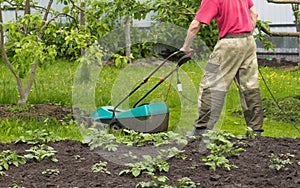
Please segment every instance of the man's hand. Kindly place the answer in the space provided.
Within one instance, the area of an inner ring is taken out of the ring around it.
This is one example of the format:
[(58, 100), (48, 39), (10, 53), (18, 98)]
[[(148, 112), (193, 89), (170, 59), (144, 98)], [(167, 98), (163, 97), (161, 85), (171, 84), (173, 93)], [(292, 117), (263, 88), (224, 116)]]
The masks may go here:
[(193, 56), (194, 52), (195, 51), (191, 48), (186, 48), (182, 47), (181, 49), (180, 47), (180, 51), (190, 56)]

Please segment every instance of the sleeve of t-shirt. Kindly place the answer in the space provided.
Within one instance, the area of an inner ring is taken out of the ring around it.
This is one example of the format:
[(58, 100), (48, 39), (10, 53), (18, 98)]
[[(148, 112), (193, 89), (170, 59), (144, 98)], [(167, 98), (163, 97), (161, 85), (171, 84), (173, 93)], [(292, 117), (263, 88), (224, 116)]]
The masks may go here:
[(248, 5), (249, 9), (254, 6), (254, 4), (252, 0), (248, 0)]
[[(215, 0), (202, 0), (201, 4), (198, 10), (194, 19), (200, 22), (205, 24), (209, 24), (213, 18), (217, 15), (218, 11), (218, 7)], [(248, 0), (250, 1), (252, 0)]]

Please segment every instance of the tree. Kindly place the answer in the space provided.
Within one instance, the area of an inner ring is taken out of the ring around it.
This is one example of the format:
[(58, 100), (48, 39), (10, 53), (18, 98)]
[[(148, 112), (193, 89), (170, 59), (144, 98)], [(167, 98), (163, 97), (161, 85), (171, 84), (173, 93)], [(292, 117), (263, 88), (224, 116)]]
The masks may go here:
[[(14, 76), (17, 82), (20, 98), (17, 104), (22, 105), (26, 104), (34, 79), (38, 64), (53, 60), (56, 54), (55, 46), (46, 46), (42, 39), (44, 33), (51, 32), (51, 23), (55, 18), (48, 18), (53, 0), (50, 0), (47, 7), (43, 9), (43, 15), (39, 12), (35, 14), (30, 14), (30, 6), (33, 2), (29, 0), (24, 1), (0, 1), (0, 43), (2, 56), (9, 69)], [(22, 18), (20, 17), (6, 24), (3, 23), (3, 9), (7, 9), (9, 6), (17, 9), (21, 9), (25, 10)], [(25, 74), (30, 70), (30, 75), (26, 89), (25, 90), (24, 82)], [(4, 43), (5, 36), (8, 40), (7, 44)], [(8, 56), (8, 51), (12, 55)]]

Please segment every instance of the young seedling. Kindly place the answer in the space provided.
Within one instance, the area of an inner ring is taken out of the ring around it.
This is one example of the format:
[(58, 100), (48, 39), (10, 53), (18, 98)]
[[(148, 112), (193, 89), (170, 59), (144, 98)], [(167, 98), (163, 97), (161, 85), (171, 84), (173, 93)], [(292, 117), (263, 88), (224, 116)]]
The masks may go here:
[(56, 151), (52, 147), (45, 144), (43, 144), (41, 145), (31, 147), (28, 151), (27, 149), (26, 151), (31, 153), (26, 155), (23, 157), (30, 159), (34, 159), (38, 161), (39, 162), (44, 159), (47, 158), (52, 161), (54, 162), (58, 162), (58, 161), (55, 155)]
[(26, 162), (25, 158), (24, 157), (19, 155), (14, 151), (9, 150), (5, 150), (1, 152), (0, 157), (0, 172), (3, 172), (0, 174), (5, 175), (6, 173), (1, 171), (6, 170), (8, 170), (10, 165), (13, 165), (18, 167), (19, 164), (25, 164)]
[(224, 168), (228, 170), (232, 168), (237, 168), (237, 166), (233, 164), (230, 164), (228, 158), (235, 156), (239, 156), (239, 153), (245, 151), (245, 149), (241, 148), (236, 148), (234, 143), (229, 140), (235, 137), (235, 136), (231, 134), (224, 131), (209, 131), (205, 136), (208, 138), (204, 140), (206, 147), (210, 150), (210, 154), (208, 156), (204, 156), (202, 159), (205, 163), (210, 169), (215, 170), (218, 168)]
[(42, 172), (42, 174), (47, 175), (59, 175), (60, 171), (57, 169), (46, 169), (46, 170)]
[(107, 162), (103, 161), (100, 161), (100, 162), (93, 165), (92, 168), (92, 172), (98, 173), (97, 172), (105, 173), (110, 175), (112, 173), (106, 169), (108, 168), (106, 168)]
[(85, 158), (80, 156), (81, 155), (74, 155), (74, 158), (77, 160), (82, 161), (87, 160)]
[(168, 172), (169, 170), (169, 165), (167, 162), (163, 160), (161, 156), (160, 156), (153, 158), (152, 157), (148, 155), (145, 155), (143, 156), (144, 160), (139, 162), (126, 164), (128, 165), (127, 166), (131, 167), (131, 169), (126, 169), (121, 171), (119, 174), (121, 177), (121, 175), (130, 173), (135, 177), (137, 177), (143, 173), (149, 173), (147, 172), (153, 173), (157, 171), (157, 170), (161, 172)]
[(288, 170), (288, 168), (287, 166), (292, 164), (294, 163), (290, 160), (295, 156), (289, 153), (276, 155), (273, 152), (269, 157), (269, 167), (270, 169), (274, 169), (278, 171), (284, 170)]

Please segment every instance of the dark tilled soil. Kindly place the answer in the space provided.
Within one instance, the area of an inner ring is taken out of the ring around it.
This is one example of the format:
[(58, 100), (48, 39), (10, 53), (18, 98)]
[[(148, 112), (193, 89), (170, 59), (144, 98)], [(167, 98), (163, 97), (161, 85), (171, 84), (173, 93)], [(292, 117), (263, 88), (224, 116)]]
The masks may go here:
[[(188, 177), (197, 183), (198, 187), (218, 187), (231, 188), (236, 187), (255, 188), (259, 187), (270, 188), (276, 187), (281, 188), (291, 187), (296, 188), (300, 187), (300, 166), (296, 163), (300, 161), (300, 139), (292, 139), (284, 138), (278, 139), (266, 137), (252, 140), (246, 142), (246, 151), (242, 153), (239, 157), (229, 159), (232, 163), (238, 166), (238, 168), (234, 168), (229, 171), (224, 169), (218, 169), (214, 171), (208, 169), (201, 160), (202, 154), (198, 153), (199, 140), (192, 140), (184, 149), (187, 157), (185, 160), (174, 158), (169, 159), (170, 169), (168, 173), (159, 173), (169, 178), (168, 184), (172, 185), (176, 184), (178, 179)], [(59, 161), (55, 163), (47, 159), (40, 162), (30, 160), (24, 165), (17, 167), (13, 166), (6, 172), (8, 176), (0, 177), (0, 187), (8, 187), (14, 184), (28, 188), (59, 187), (85, 187), (89, 188), (96, 187), (103, 187), (107, 188), (114, 187), (135, 187), (136, 182), (147, 181), (151, 180), (148, 176), (144, 175), (134, 178), (129, 175), (118, 176), (119, 172), (127, 167), (109, 161), (96, 152), (90, 151), (89, 147), (77, 141), (66, 140), (55, 143), (47, 143), (57, 151), (56, 157)], [(273, 153), (277, 155), (290, 153), (296, 156), (290, 159), (293, 161), (293, 165), (287, 165), (288, 170), (278, 171), (268, 168), (269, 162), (269, 156)], [(21, 143), (17, 144), (0, 144), (0, 151), (5, 150), (15, 150), (21, 155), (26, 154), (25, 150), (29, 149), (29, 145)], [(107, 170), (112, 174), (98, 173), (93, 173), (91, 169), (92, 165), (100, 161), (107, 161)], [(48, 169), (55, 169), (59, 171), (58, 175), (41, 174)], [(81, 160), (74, 156), (81, 156)]]

